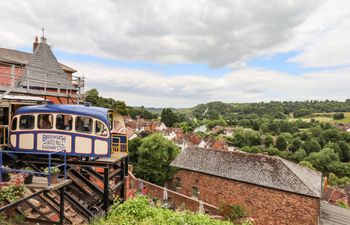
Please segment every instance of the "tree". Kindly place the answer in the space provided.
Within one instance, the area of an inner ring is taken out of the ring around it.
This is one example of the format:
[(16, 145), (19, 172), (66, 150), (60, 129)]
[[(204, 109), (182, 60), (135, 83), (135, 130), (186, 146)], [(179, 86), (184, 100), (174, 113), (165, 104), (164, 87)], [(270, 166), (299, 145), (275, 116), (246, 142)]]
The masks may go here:
[(128, 144), (129, 160), (131, 164), (135, 165), (137, 164), (138, 156), (138, 149), (142, 143), (142, 138), (138, 137), (137, 137), (132, 140), (130, 140)]
[(287, 139), (283, 136), (279, 135), (276, 140), (276, 142), (275, 147), (280, 150), (283, 151), (281, 150), (286, 150), (287, 146)]
[(309, 161), (300, 161), (299, 164), (300, 165), (313, 170), (316, 170), (313, 166)]
[(293, 152), (294, 152), (301, 148), (303, 144), (302, 140), (299, 138), (294, 138), (292, 141), (290, 147), (289, 145), (289, 150)]
[(97, 89), (93, 89), (86, 91), (85, 96), (86, 96), (85, 98), (86, 102), (90, 102), (92, 105), (97, 106), (97, 104), (99, 100), (99, 91), (98, 93)]
[(176, 146), (172, 141), (168, 140), (158, 133), (149, 136), (143, 139), (142, 143), (138, 149), (138, 162), (135, 167), (135, 172), (136, 176), (162, 186), (164, 185), (165, 181), (172, 179), (172, 178), (176, 171), (177, 170), (169, 165), (175, 158), (180, 151), (179, 147)]
[(312, 152), (309, 156), (304, 159), (308, 161), (313, 165), (313, 166), (319, 170), (324, 171), (328, 170), (327, 169), (327, 165), (328, 165), (333, 162), (338, 161), (339, 161), (339, 155), (336, 153), (335, 153), (333, 149), (327, 148), (325, 148), (318, 152)]
[(161, 117), (161, 122), (163, 122), (167, 127), (171, 127), (176, 123), (178, 122), (178, 118), (176, 114), (169, 108), (166, 108), (162, 110)]
[(343, 112), (337, 112), (339, 113), (335, 113), (333, 116), (333, 119), (336, 120), (344, 119), (345, 117)]
[(299, 149), (292, 155), (291, 159), (298, 162), (303, 161), (306, 156), (307, 158), (307, 154), (305, 150), (301, 148)]
[(310, 154), (312, 152), (319, 152), (321, 150), (321, 146), (320, 145), (316, 139), (311, 139), (307, 140), (304, 144), (304, 148), (306, 151), (306, 152)]
[(264, 143), (265, 147), (270, 147), (270, 145), (273, 145), (273, 137), (271, 135), (267, 135), (264, 140)]

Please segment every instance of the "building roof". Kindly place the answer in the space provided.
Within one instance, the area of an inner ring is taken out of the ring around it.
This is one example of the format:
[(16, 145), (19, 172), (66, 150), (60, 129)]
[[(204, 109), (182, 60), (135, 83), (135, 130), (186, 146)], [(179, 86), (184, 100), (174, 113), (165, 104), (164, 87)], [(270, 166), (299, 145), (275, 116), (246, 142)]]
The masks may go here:
[(111, 110), (106, 108), (80, 105), (58, 104), (46, 104), (42, 105), (26, 106), (20, 108), (16, 110), (15, 115), (20, 114), (41, 113), (61, 113), (73, 115), (80, 115), (92, 117), (96, 118), (102, 121), (108, 125), (110, 125), (109, 121), (108, 120), (108, 112), (113, 110)]
[(259, 154), (255, 154), (240, 152), (231, 152), (195, 147), (189, 147), (184, 149), (170, 165), (180, 168), (234, 180), (276, 189), (295, 193), (320, 198), (321, 196), (321, 181), (322, 177), (321, 173), (306, 168), (278, 157)]
[[(19, 64), (24, 65), (28, 64), (29, 60), (30, 61), (32, 54), (33, 53), (29, 53), (15, 50), (3, 48), (0, 48), (0, 62), (11, 63)], [(76, 70), (72, 68), (61, 63), (59, 63), (63, 70), (69, 72), (73, 73), (77, 72)]]

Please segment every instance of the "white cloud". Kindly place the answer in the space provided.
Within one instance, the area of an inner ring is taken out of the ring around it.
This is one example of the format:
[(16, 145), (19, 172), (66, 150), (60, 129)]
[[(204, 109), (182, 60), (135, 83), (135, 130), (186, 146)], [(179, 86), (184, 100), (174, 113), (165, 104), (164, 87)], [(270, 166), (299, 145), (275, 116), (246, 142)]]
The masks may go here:
[[(16, 48), (26, 46), (32, 42), (34, 34), (40, 33), (41, 26), (45, 27), (49, 42), (59, 49), (70, 52), (104, 56), (127, 60), (141, 60), (176, 63), (202, 63), (214, 66), (235, 65), (262, 54), (281, 51), (281, 45), (296, 46), (288, 43), (297, 41), (299, 47), (311, 39), (305, 36), (298, 28), (315, 12), (324, 1), (314, 0), (275, 0), (264, 2), (258, 0), (236, 1), (224, 0), (199, 0), (195, 1), (181, 0), (172, 1), (152, 0), (137, 1), (109, 0), (70, 1), (66, 0), (53, 1), (35, 0), (14, 0), (8, 1), (2, 0), (0, 18), (0, 43), (6, 47)], [(337, 16), (328, 18), (334, 21)], [(305, 47), (305, 55), (309, 50)], [(304, 60), (302, 56), (297, 62)], [(336, 12), (343, 9), (335, 8)], [(337, 29), (337, 24), (332, 24)]]
[(321, 72), (304, 74), (299, 76), (293, 76), (288, 74), (272, 71), (257, 69), (244, 69), (229, 73), (218, 78), (210, 77), (204, 77), (196, 75), (174, 76), (167, 76), (155, 73), (136, 70), (124, 69), (96, 64), (82, 64), (73, 62), (69, 62), (68, 64), (80, 69), (81, 72), (87, 74), (87, 80), (88, 88), (97, 88), (103, 96), (107, 96), (126, 101), (127, 105), (138, 105), (162, 107), (190, 107), (200, 103), (219, 100), (226, 102), (254, 102), (276, 100), (320, 100), (331, 99), (344, 100), (349, 97), (348, 85), (350, 82), (349, 69), (343, 69)]

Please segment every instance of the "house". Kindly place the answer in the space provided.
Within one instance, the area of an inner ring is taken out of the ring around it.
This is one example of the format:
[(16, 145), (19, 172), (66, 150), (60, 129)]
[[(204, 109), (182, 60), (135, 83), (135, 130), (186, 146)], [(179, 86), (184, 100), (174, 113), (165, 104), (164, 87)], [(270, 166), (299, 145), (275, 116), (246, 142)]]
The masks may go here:
[(156, 130), (158, 131), (162, 131), (167, 129), (167, 126), (162, 122), (154, 122), (156, 125)]
[(203, 133), (207, 131), (207, 127), (204, 125), (202, 125), (194, 129), (194, 132), (203, 132)]
[(133, 129), (127, 126), (123, 127), (122, 127), (116, 132), (126, 134), (128, 138), (128, 140), (132, 140), (136, 138), (137, 137), (138, 137), (136, 133), (133, 130)]
[(84, 82), (82, 78), (78, 78), (72, 75), (77, 71), (70, 67), (58, 62), (49, 45), (45, 37), (40, 37), (40, 43), (36, 36), (33, 45), (33, 53), (29, 53), (5, 48), (0, 48), (0, 92), (6, 95), (15, 96), (33, 96), (42, 98), (46, 101), (51, 101), (58, 104), (75, 104), (82, 100), (83, 96), (80, 90), (84, 87)]
[(253, 154), (235, 151), (233, 152), (216, 150), (196, 147), (188, 147), (181, 152), (171, 164), (180, 170), (175, 174), (172, 184), (177, 184), (177, 189), (180, 193), (188, 196), (192, 196), (210, 204), (217, 206), (223, 203), (235, 202), (243, 205), (249, 213), (249, 217), (254, 218), (254, 225), (277, 224), (289, 224), (293, 225), (308, 224), (318, 224), (319, 218), (321, 191), (321, 173), (306, 168), (278, 157), (259, 154)]
[(216, 126), (211, 129), (211, 133), (216, 134), (217, 134), (221, 133), (224, 129), (224, 127), (222, 126), (217, 126), (219, 125)]
[(350, 123), (339, 123), (337, 126), (339, 129), (345, 132), (350, 132)]
[(223, 133), (224, 136), (231, 137), (234, 133), (235, 128), (231, 127), (225, 127), (222, 133)]

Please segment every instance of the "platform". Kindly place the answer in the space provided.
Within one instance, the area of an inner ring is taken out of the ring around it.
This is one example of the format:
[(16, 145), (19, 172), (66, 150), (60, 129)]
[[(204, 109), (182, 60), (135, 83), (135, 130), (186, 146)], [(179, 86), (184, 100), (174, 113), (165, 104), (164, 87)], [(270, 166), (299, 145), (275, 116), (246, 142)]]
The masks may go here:
[(48, 181), (47, 177), (35, 177), (34, 175), (33, 180), (34, 181), (30, 184), (26, 184), (24, 185), (28, 188), (37, 189), (41, 189), (46, 191), (50, 191), (60, 189), (60, 188), (70, 184), (72, 181), (68, 179), (64, 180), (65, 179), (58, 179), (58, 183), (52, 183), (49, 187), (48, 185)]
[(108, 164), (114, 164), (120, 161), (128, 156), (128, 153), (126, 152), (118, 152), (120, 153), (115, 153), (113, 154), (109, 157), (98, 158), (96, 161), (97, 162)]

